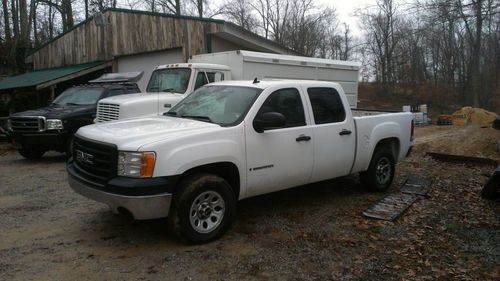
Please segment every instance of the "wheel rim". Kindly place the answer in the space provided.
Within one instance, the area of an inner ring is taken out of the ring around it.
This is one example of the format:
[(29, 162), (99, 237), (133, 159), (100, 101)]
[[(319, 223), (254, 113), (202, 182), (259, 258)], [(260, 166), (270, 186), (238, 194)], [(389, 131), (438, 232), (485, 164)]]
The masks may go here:
[(391, 164), (390, 160), (386, 157), (381, 157), (383, 158), (380, 158), (377, 164), (376, 171), (376, 177), (379, 184), (383, 185), (387, 183), (390, 179), (392, 171)]
[(190, 221), (192, 228), (196, 231), (200, 233), (209, 233), (216, 229), (221, 223), (223, 219), (225, 212), (225, 203), (221, 195), (214, 191), (206, 191), (197, 196), (193, 202), (190, 209)]

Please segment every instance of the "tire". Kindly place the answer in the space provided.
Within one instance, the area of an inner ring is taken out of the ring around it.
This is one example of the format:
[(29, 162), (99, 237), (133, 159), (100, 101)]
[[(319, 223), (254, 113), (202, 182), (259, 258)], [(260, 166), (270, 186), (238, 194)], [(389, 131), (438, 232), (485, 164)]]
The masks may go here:
[(377, 148), (372, 157), (368, 170), (364, 172), (360, 173), (360, 180), (361, 184), (369, 190), (381, 192), (387, 190), (390, 186), (393, 180), (395, 173), (395, 162), (394, 157), (391, 151), (386, 147)]
[(65, 150), (66, 159), (68, 159), (72, 157), (73, 149), (73, 135), (72, 135), (68, 138)]
[(500, 198), (500, 166), (498, 166), (496, 170), (484, 186), (482, 190), (481, 191), (481, 197), (485, 199), (495, 199)]
[(31, 149), (27, 149), (21, 148), (23, 149), (19, 149), (18, 151), (20, 155), (27, 159), (40, 159), (43, 155), (46, 152), (42, 150)]
[(178, 194), (174, 194), (173, 202), (168, 219), (170, 227), (178, 238), (190, 244), (197, 244), (209, 242), (215, 240), (224, 234), (234, 219), (236, 212), (236, 198), (234, 193), (229, 184), (222, 178), (218, 176), (210, 174), (203, 173), (191, 176), (182, 181), (177, 189)]

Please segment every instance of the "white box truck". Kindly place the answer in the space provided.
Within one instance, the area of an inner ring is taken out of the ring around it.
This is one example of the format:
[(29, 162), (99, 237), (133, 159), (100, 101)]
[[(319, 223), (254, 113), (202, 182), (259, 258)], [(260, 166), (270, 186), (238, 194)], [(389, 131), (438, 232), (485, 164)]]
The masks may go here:
[(107, 98), (100, 101), (97, 108), (96, 122), (101, 122), (131, 118), (160, 115), (168, 111), (173, 106), (189, 94), (205, 84), (226, 80), (252, 80), (287, 79), (316, 80), (338, 82), (344, 90), (351, 108), (357, 108), (358, 82), (360, 63), (354, 62), (315, 58), (238, 50), (192, 56), (188, 63), (183, 63), (160, 65), (156, 67), (151, 76), (145, 93)]

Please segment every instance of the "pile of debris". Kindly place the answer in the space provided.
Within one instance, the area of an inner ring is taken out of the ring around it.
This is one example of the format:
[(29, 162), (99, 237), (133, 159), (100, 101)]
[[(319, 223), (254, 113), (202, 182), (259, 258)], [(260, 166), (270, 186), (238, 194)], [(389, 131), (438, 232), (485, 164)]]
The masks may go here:
[(495, 120), (497, 116), (495, 113), (486, 110), (481, 108), (464, 107), (457, 111), (452, 114), (452, 121), (453, 125), (465, 126), (470, 124), (475, 125), (487, 125), (492, 124)]

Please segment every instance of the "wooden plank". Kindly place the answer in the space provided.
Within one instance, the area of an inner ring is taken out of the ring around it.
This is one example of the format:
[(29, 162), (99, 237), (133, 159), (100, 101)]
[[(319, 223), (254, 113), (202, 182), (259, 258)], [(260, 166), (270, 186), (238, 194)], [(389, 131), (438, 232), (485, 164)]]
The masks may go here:
[(487, 158), (469, 156), (457, 155), (438, 153), (429, 152), (425, 154), (430, 156), (434, 159), (442, 161), (459, 163), (463, 163), (480, 164), (497, 166), (499, 163), (495, 160)]

